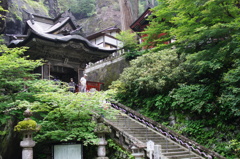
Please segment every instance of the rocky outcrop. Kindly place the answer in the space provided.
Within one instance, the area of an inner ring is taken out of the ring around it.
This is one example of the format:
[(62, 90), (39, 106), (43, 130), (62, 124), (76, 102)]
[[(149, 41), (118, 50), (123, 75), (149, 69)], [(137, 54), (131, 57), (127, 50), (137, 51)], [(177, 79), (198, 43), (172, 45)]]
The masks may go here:
[[(6, 27), (6, 18), (5, 17), (7, 12), (3, 11), (0, 11), (1, 16), (0, 21), (0, 33), (1, 35), (4, 31)], [(0, 4), (5, 11), (8, 7), (8, 5), (7, 0), (2, 0), (1, 2), (0, 0)]]
[(4, 128), (0, 128), (6, 133), (0, 136), (0, 159), (1, 159), (1, 156), (4, 159), (21, 159), (21, 149), (19, 145), (20, 141), (20, 137), (18, 133), (14, 132), (14, 127), (17, 123), (16, 119), (15, 118), (10, 118)]
[(77, 23), (83, 27), (83, 32), (87, 35), (94, 33), (112, 26), (116, 26), (119, 28), (121, 28), (120, 14), (120, 10), (118, 2), (118, 0), (96, 0), (96, 13), (94, 16), (87, 18), (82, 19), (77, 21)]
[(24, 28), (24, 23), (26, 19), (28, 19), (29, 13), (45, 16), (48, 16), (48, 10), (46, 6), (44, 6), (44, 4), (40, 2), (32, 1), (29, 0), (29, 2), (22, 0), (8, 0), (8, 11), (6, 21), (6, 27), (5, 34), (21, 34)]
[[(0, 28), (4, 34), (21, 34), (24, 29), (26, 19), (28, 19), (29, 13), (49, 17), (56, 17), (60, 12), (59, 7), (58, 0), (46, 0), (43, 2), (36, 0), (35, 1), (31, 0), (3, 0), (2, 3), (8, 11), (6, 15), (7, 17), (5, 23), (1, 23)], [(120, 11), (118, 3), (118, 0), (96, 0), (96, 14), (88, 18), (82, 19), (75, 22), (79, 25), (82, 26), (83, 30), (86, 35), (102, 30), (111, 26), (116, 26), (121, 27), (120, 20)]]
[(49, 12), (48, 12), (51, 17), (56, 17), (59, 13), (60, 12), (59, 9), (58, 4), (58, 0), (44, 0), (44, 5), (48, 7), (49, 8)]

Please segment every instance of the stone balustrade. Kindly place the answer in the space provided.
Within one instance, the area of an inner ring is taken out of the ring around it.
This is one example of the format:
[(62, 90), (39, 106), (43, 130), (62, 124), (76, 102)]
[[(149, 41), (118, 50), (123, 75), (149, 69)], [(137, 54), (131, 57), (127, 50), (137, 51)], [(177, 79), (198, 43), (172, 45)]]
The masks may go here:
[(100, 65), (105, 63), (110, 62), (114, 60), (123, 56), (124, 54), (124, 50), (118, 50), (118, 51), (113, 53), (106, 58), (98, 61), (94, 63), (91, 63), (91, 62), (86, 65), (86, 69), (88, 69), (95, 66)]

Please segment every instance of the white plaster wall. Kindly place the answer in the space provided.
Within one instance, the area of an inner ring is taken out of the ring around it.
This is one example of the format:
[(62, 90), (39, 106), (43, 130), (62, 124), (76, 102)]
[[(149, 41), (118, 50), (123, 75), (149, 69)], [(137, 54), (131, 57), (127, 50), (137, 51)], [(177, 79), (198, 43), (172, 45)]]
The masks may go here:
[(98, 45), (103, 42), (103, 36), (101, 36), (95, 39), (97, 45)]
[(116, 37), (117, 33), (115, 32), (111, 32), (110, 35), (114, 37)]
[(110, 37), (106, 36), (105, 37), (105, 42), (110, 44), (113, 45), (117, 46), (117, 41), (114, 39)]
[[(122, 47), (122, 42), (116, 39), (106, 36), (101, 36), (95, 39), (90, 40), (90, 42), (96, 45), (101, 47), (105, 47), (109, 48), (108, 44), (107, 46), (105, 46), (103, 44), (104, 42), (110, 44), (114, 46), (118, 46), (116, 47), (118, 48)], [(115, 37), (117, 33), (115, 32), (111, 32), (113, 33), (110, 33), (108, 34)]]

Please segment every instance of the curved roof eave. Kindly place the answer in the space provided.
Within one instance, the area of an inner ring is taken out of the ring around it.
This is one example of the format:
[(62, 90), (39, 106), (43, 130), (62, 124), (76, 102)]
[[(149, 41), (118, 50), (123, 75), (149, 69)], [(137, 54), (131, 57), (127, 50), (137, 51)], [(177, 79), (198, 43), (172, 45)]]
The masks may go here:
[(66, 24), (69, 22), (71, 26), (75, 29), (77, 28), (71, 19), (71, 18), (68, 17), (66, 18), (61, 22), (59, 22), (54, 25), (47, 31), (45, 32), (48, 33), (52, 33), (59, 29), (60, 28), (61, 28)]
[(49, 34), (43, 34), (37, 33), (33, 31), (31, 31), (28, 36), (25, 40), (13, 41), (7, 46), (12, 48), (15, 47), (19, 47), (24, 46), (31, 40), (35, 37), (36, 37), (43, 40), (55, 42), (67, 43), (71, 41), (74, 41), (82, 43), (86, 47), (92, 50), (100, 51), (105, 52), (110, 54), (117, 50), (115, 49), (103, 49), (95, 46), (86, 39), (78, 35), (72, 35), (60, 36)]
[[(29, 28), (29, 27), (36, 32), (41, 33), (47, 33), (45, 34), (50, 33), (48, 34), (52, 33), (61, 28), (66, 24), (69, 22), (70, 25), (75, 29), (76, 29), (76, 27), (72, 21), (68, 16), (67, 18), (66, 18), (61, 22), (59, 22), (50, 27), (48, 30), (43, 30), (43, 27), (42, 29), (39, 25), (35, 25), (37, 24), (31, 22), (31, 20), (29, 20), (25, 23), (27, 23), (27, 27), (25, 28)], [(26, 31), (25, 32), (26, 34)]]

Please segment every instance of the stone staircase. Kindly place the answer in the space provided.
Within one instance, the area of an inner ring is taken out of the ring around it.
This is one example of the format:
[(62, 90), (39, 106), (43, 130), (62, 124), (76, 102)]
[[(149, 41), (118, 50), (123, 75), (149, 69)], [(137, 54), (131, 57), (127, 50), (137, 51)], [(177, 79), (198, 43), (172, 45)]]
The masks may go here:
[[(215, 152), (210, 150), (187, 138), (179, 134), (178, 134), (164, 126), (150, 119), (127, 107), (119, 103), (111, 102), (112, 108), (119, 110), (119, 114), (118, 114), (112, 119), (108, 119), (104, 118), (105, 124), (110, 126), (112, 131), (111, 138), (113, 139), (124, 148), (136, 156), (135, 159), (140, 159), (144, 158), (153, 159), (202, 159), (206, 158), (211, 159), (227, 159)], [(152, 147), (151, 149), (149, 143), (155, 143), (151, 146), (154, 146), (154, 152)]]
[[(140, 141), (142, 146), (143, 145), (145, 144), (145, 150), (146, 148), (146, 144), (149, 140), (153, 141), (155, 145), (160, 145), (161, 147), (160, 154), (161, 152), (161, 159), (204, 159), (201, 156), (180, 145), (179, 143), (174, 142), (165, 136), (164, 136), (158, 132), (147, 127), (141, 123), (123, 114), (118, 114), (115, 119), (106, 120), (106, 122), (112, 126), (116, 127), (123, 132), (125, 132), (130, 138), (133, 137), (137, 139), (139, 144)], [(150, 158), (149, 153), (148, 156)]]

